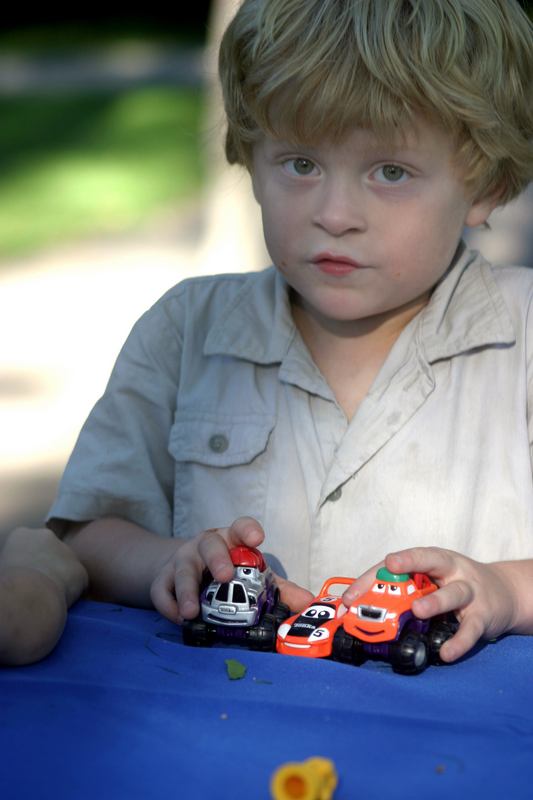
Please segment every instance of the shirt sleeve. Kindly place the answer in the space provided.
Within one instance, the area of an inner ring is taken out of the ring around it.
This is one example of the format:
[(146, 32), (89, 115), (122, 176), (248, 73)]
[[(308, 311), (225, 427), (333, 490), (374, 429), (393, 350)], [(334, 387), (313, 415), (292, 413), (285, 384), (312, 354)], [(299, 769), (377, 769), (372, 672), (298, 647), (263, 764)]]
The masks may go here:
[(59, 536), (63, 535), (67, 521), (84, 521), (113, 516), (131, 521), (152, 532), (168, 537), (172, 536), (172, 512), (175, 463), (168, 451), (169, 434), (173, 421), (179, 382), (184, 320), (184, 290), (178, 287), (163, 298), (136, 323), (118, 357), (105, 392), (93, 409), (82, 429), (59, 487), (58, 497), (45, 523)]

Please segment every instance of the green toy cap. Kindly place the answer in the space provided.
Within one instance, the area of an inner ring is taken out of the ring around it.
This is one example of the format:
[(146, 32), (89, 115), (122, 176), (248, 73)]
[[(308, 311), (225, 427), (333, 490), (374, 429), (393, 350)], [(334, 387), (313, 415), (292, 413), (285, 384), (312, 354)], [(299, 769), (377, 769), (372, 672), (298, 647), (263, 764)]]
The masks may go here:
[(405, 582), (409, 580), (410, 578), (409, 574), (406, 573), (402, 574), (394, 574), (384, 567), (383, 567), (378, 570), (376, 575), (376, 579), (380, 581), (396, 583)]

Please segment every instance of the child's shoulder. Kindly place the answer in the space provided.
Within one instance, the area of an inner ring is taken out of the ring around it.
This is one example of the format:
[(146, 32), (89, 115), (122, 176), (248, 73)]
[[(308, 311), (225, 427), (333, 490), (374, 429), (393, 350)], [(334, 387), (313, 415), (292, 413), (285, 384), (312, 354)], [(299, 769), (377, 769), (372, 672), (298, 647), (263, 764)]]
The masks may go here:
[(511, 265), (509, 264), (495, 264), (490, 266), (490, 273), (505, 303), (510, 311), (514, 310), (518, 311), (522, 314), (528, 314), (531, 303), (533, 299), (533, 269), (529, 267)]
[(221, 325), (231, 317), (234, 325), (250, 327), (250, 319), (256, 319), (255, 315), (264, 317), (270, 325), (274, 319), (276, 306), (276, 270), (272, 267), (259, 272), (222, 274), (187, 278), (171, 288), (145, 312), (137, 322), (132, 332), (134, 342), (140, 337), (145, 341), (168, 342), (182, 342), (188, 333), (197, 340), (205, 339), (215, 324)]
[(500, 295), (504, 302), (516, 303), (522, 308), (528, 303), (533, 291), (533, 268), (500, 262), (490, 262), (483, 253), (476, 249), (470, 249), (462, 244), (462, 249), (459, 253), (459, 258), (455, 265), (444, 279), (444, 284), (448, 284), (448, 289), (453, 295), (465, 300), (467, 305), (480, 298), (490, 298), (493, 305), (499, 306), (497, 299)]
[(510, 291), (530, 286), (533, 286), (533, 269), (530, 267), (508, 264), (490, 264), (492, 274), (497, 284), (503, 288), (508, 288)]
[(533, 269), (508, 265), (491, 265), (479, 251), (462, 248), (455, 264), (436, 288), (420, 319), (419, 336), (429, 360), (449, 357), (460, 352), (502, 345), (510, 345), (518, 339), (523, 341), (525, 336), (529, 337), (529, 311), (533, 297)]
[(263, 284), (265, 288), (275, 277), (275, 269), (271, 267), (260, 272), (236, 273), (227, 273), (189, 277), (170, 288), (153, 306), (156, 307), (177, 301), (182, 304), (184, 298), (188, 301), (203, 303), (231, 301), (235, 296), (240, 295), (243, 288), (245, 294), (255, 289), (258, 284)]
[(512, 335), (510, 340), (520, 340), (526, 342), (533, 342), (533, 330), (531, 314), (533, 299), (533, 269), (526, 267), (507, 264), (500, 264), (490, 265), (485, 261), (485, 268), (482, 272), (486, 289), (494, 312), (503, 328), (505, 327), (506, 320), (510, 323)]

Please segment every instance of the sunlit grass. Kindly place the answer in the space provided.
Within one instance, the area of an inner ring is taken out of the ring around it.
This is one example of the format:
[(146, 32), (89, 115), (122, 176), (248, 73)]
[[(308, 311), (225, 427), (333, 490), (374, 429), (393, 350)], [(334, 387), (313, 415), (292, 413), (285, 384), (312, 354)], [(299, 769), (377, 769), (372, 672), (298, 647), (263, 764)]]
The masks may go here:
[(202, 96), (200, 92), (173, 88), (134, 89), (118, 95), (94, 96), (67, 96), (1, 99), (3, 174), (0, 184), (0, 253), (5, 256), (25, 253), (57, 242), (90, 235), (125, 231), (138, 225), (169, 204), (184, 203), (198, 194), (202, 178), (201, 135)]

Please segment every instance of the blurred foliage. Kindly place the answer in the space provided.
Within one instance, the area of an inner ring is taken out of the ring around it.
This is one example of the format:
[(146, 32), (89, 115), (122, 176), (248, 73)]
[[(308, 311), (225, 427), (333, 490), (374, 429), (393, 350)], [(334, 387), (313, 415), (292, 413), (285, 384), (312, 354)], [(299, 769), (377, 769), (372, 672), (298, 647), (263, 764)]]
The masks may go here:
[(73, 95), (0, 98), (0, 112), (3, 122), (0, 134), (0, 146), (3, 152), (3, 176), (0, 185), (0, 253), (5, 256), (24, 253), (63, 240), (88, 235), (127, 231), (163, 207), (185, 201), (198, 193), (201, 184), (202, 168), (200, 133), (203, 99), (202, 92), (172, 87), (136, 89), (114, 95)]
[[(118, 94), (77, 94), (0, 97), (2, 168), (0, 187), (0, 255), (13, 257), (66, 239), (131, 230), (165, 207), (178, 204), (198, 194), (202, 180), (201, 126), (203, 97), (199, 90), (172, 88), (138, 88)], [(150, 42), (160, 45), (199, 45), (204, 44), (210, 0), (197, 0), (194, 5), (116, 14), (87, 7), (64, 9), (44, 7), (29, 14), (25, 7), (7, 9), (0, 34), (0, 54), (20, 56), (103, 48), (123, 41)], [(533, 0), (519, 0), (524, 8), (533, 16)]]
[(25, 53), (34, 55), (56, 53), (64, 53), (95, 49), (125, 41), (142, 42), (156, 42), (160, 45), (202, 45), (206, 42), (204, 32), (197, 27), (186, 27), (179, 30), (140, 29), (132, 25), (125, 27), (108, 25), (100, 30), (89, 25), (65, 24), (56, 26), (30, 26), (0, 31), (0, 52), (4, 54), (17, 53)]
[(10, 6), (4, 11), (0, 33), (0, 50), (5, 52), (20, 51), (32, 52), (69, 51), (100, 46), (128, 40), (157, 42), (161, 44), (204, 44), (210, 0), (195, 0), (194, 4), (179, 8), (171, 7), (167, 10), (163, 8), (115, 11), (90, 6), (78, 7), (48, 6), (32, 10), (31, 15), (25, 7), (18, 9)]

